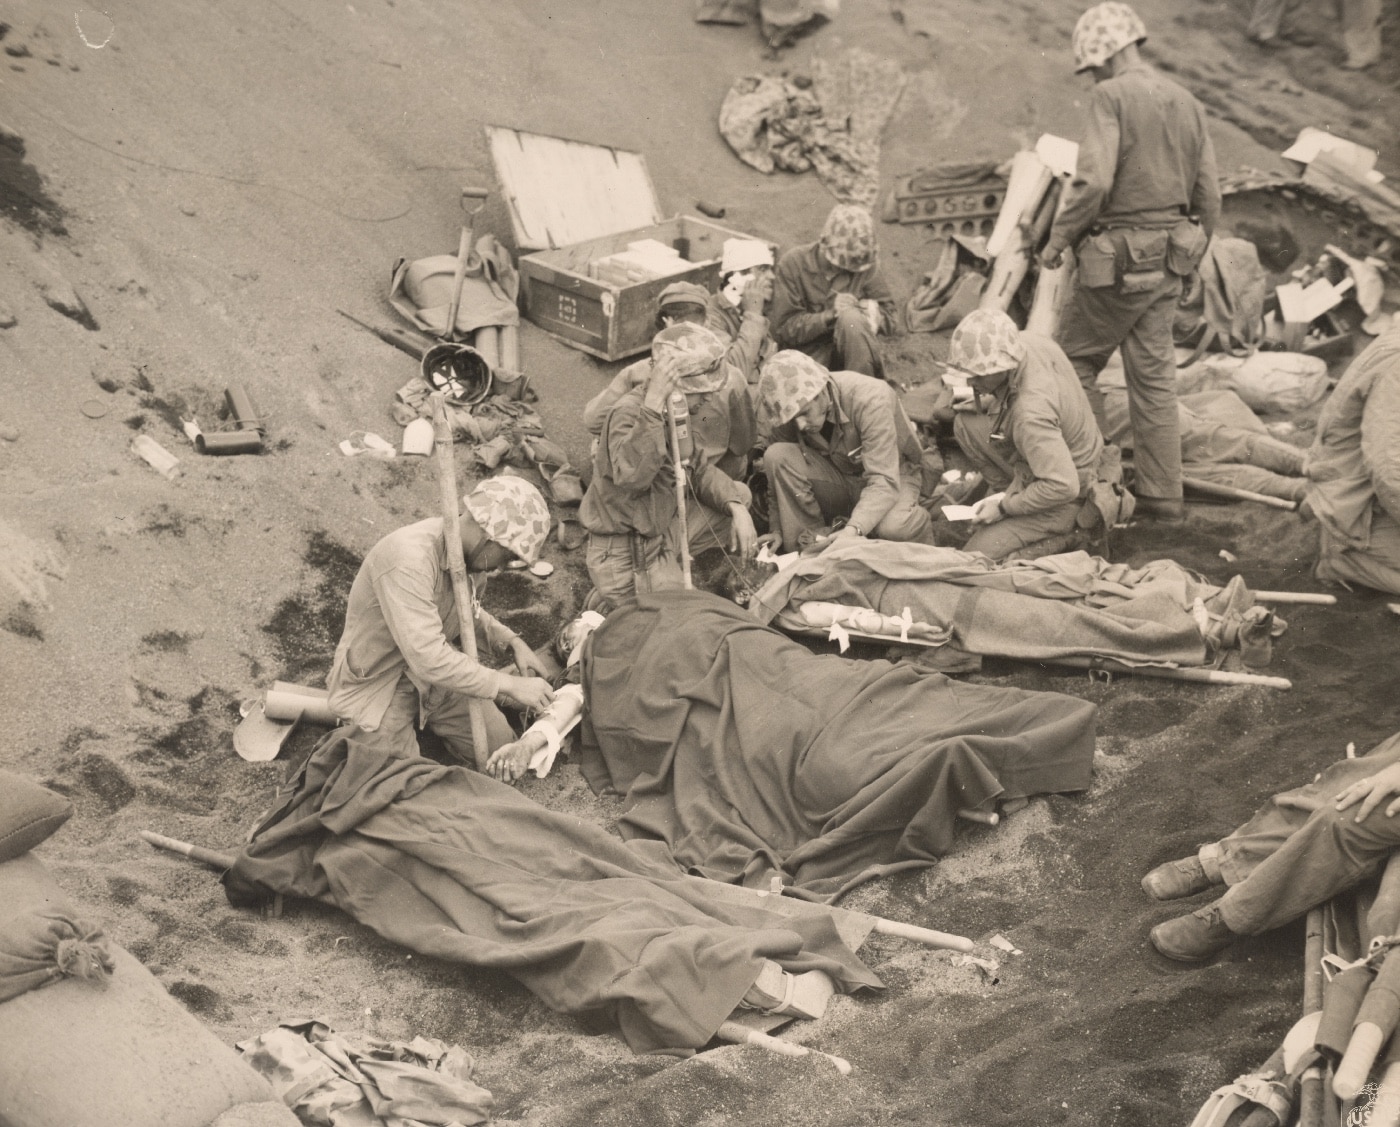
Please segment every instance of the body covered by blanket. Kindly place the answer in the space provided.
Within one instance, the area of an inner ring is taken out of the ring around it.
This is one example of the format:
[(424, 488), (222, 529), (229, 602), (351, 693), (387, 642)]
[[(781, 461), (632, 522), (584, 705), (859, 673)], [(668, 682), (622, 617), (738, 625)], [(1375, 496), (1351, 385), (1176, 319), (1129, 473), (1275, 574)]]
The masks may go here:
[(870, 608), (897, 617), (909, 607), (913, 621), (952, 631), (955, 644), (970, 653), (1038, 661), (1073, 655), (1101, 656), (1138, 664), (1204, 665), (1211, 649), (1238, 643), (1239, 622), (1254, 600), (1238, 579), (1223, 589), (1210, 585), (1170, 560), (1159, 560), (1135, 569), (1080, 552), (998, 564), (979, 554), (924, 545), (855, 540), (798, 560), (773, 576), (754, 597), (751, 608), (761, 620), (800, 627), (801, 619), (791, 614), (802, 601), (832, 602)]
[(226, 878), (232, 898), (257, 888), (333, 903), (393, 942), (439, 959), (507, 970), (556, 1011), (610, 1017), (635, 1051), (689, 1050), (705, 1045), (755, 981), (765, 957), (791, 971), (824, 970), (845, 992), (881, 983), (840, 941), (829, 915), (815, 911), (794, 919), (770, 911), (709, 902), (702, 887), (667, 863), (640, 855), (597, 826), (546, 809), (483, 774), (418, 758), (392, 758), (357, 744), (342, 728), (324, 738), (296, 779), (294, 793), (260, 826)]
[(774, 873), (812, 897), (833, 897), (857, 882), (893, 869), (928, 864), (952, 845), (958, 808), (975, 808), (995, 798), (1084, 789), (1088, 785), (1094, 746), (1094, 705), (1067, 696), (963, 684), (901, 664), (816, 655), (718, 597), (697, 591), (671, 591), (644, 596), (614, 612), (592, 637), (584, 655), (584, 773), (596, 790), (617, 789), (628, 797), (620, 829), (626, 837), (663, 841), (679, 863), (707, 877), (765, 887)]

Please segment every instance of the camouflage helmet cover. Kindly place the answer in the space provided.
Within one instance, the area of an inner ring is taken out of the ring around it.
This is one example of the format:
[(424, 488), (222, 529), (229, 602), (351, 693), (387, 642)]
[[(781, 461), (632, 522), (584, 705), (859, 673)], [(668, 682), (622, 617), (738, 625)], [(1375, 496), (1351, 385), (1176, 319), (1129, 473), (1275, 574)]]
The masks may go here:
[(1138, 15), (1129, 5), (1119, 2), (1105, 2), (1085, 11), (1076, 23), (1072, 38), (1072, 45), (1076, 74), (1104, 65), (1114, 55), (1125, 47), (1144, 41), (1147, 37), (1146, 29)]
[(766, 434), (792, 420), (814, 400), (828, 384), (829, 373), (821, 364), (806, 354), (796, 350), (783, 350), (776, 353), (763, 365), (757, 391), (757, 421), (760, 430)]
[(877, 254), (877, 247), (873, 217), (867, 208), (842, 203), (832, 209), (824, 225), (819, 241), (820, 253), (830, 264), (842, 270), (857, 272), (865, 270), (874, 264)]
[(729, 344), (704, 325), (686, 322), (672, 325), (656, 333), (651, 344), (653, 360), (670, 359), (677, 364), (677, 388), (685, 394), (702, 394), (716, 390), (724, 385), (729, 376), (723, 361)]
[(966, 316), (958, 325), (951, 337), (949, 359), (951, 364), (972, 376), (987, 376), (1018, 368), (1025, 355), (1025, 347), (1014, 321), (1003, 311), (992, 309), (979, 309)]
[(536, 563), (551, 526), (548, 506), (538, 489), (522, 478), (504, 474), (479, 482), (464, 499), (466, 509), (490, 539), (513, 553), (528, 564)]

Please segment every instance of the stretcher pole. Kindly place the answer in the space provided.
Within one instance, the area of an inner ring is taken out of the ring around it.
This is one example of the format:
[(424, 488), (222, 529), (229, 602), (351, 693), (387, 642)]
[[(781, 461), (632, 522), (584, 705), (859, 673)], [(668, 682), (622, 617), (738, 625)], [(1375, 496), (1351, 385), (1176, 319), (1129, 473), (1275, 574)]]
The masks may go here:
[(234, 867), (235, 855), (220, 852), (177, 839), (146, 830), (141, 830), (138, 835), (149, 844), (158, 849), (182, 855), (220, 871), (226, 871)]
[(843, 1058), (775, 1037), (732, 1021), (725, 1021), (715, 1034), (719, 1039), (733, 1043), (754, 1045), (776, 1054), (792, 1057), (803, 1057), (811, 1055), (827, 1059), (834, 1065), (841, 1076), (850, 1076), (852, 1069), (850, 1063)]
[(1173, 667), (1142, 665), (1130, 665), (1108, 658), (1071, 655), (1032, 659), (1042, 664), (1121, 674), (1131, 674), (1160, 679), (1236, 685), (1254, 685), (1282, 689), (1292, 689), (1292, 682), (1285, 678), (1196, 667)]
[[(476, 642), (474, 600), (466, 572), (460, 525), (452, 430), (448, 419), (444, 394), (439, 391), (430, 396), (435, 435), (434, 456), (437, 463), (444, 536), (460, 632), (460, 645), (465, 656), (473, 662), (479, 661)], [(468, 701), (473, 750), (479, 768), (483, 768), (490, 755), (481, 700), (472, 696)]]
[(1298, 502), (1271, 496), (1244, 489), (1191, 477), (1183, 477), (1182, 482), (1183, 486), (1203, 494), (1227, 499), (1252, 502), (1287, 511), (1298, 511)]

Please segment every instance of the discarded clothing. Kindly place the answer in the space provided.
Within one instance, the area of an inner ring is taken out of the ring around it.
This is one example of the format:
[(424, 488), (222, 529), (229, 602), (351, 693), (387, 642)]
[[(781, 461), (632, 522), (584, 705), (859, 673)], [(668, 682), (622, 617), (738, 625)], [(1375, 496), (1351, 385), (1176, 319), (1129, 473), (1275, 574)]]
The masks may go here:
[[(516, 303), (520, 281), (509, 252), (493, 235), (483, 235), (477, 241), (463, 281), (454, 335), (458, 337), (485, 326), (515, 326), (519, 324), (519, 312)], [(389, 300), (396, 310), (418, 328), (437, 337), (445, 337), (458, 260), (455, 255), (439, 255), (411, 262), (401, 258), (396, 261), (392, 273)]]
[(742, 26), (752, 22), (755, 16), (759, 18), (762, 34), (769, 47), (776, 50), (790, 45), (803, 35), (818, 28), (838, 15), (840, 0), (697, 0), (695, 20), (700, 23), (713, 23)]
[(324, 1021), (286, 1021), (266, 1033), (237, 1044), (246, 1062), (264, 1077), (304, 1124), (314, 1127), (373, 1127), (465, 1127), (489, 1123), (494, 1102), (490, 1092), (473, 1081), (474, 1061), (464, 1050), (436, 1039), (416, 1037), (410, 1042), (387, 1041), (334, 1032)]
[(796, 629), (804, 625), (793, 610), (805, 601), (846, 603), (897, 616), (908, 606), (914, 619), (939, 629), (952, 628), (955, 644), (965, 652), (1033, 660), (1079, 655), (1110, 657), (1132, 664), (1205, 665), (1209, 653), (1239, 644), (1239, 630), (1253, 600), (1238, 579), (1223, 589), (1210, 585), (1168, 559), (1133, 568), (1079, 552), (997, 564), (981, 555), (931, 546), (855, 540), (796, 561), (769, 580), (752, 599), (751, 609), (760, 620)]
[(324, 738), (297, 776), (290, 794), (258, 828), (224, 880), (235, 903), (267, 891), (312, 898), (338, 906), (385, 938), (438, 959), (508, 971), (555, 1011), (610, 1018), (634, 1051), (689, 1051), (706, 1043), (756, 980), (765, 957), (792, 971), (823, 970), (847, 992), (881, 982), (840, 940), (829, 914), (794, 917), (709, 901), (701, 884), (683, 876), (671, 861), (641, 855), (598, 827), (539, 806), (510, 787), (472, 770), (374, 753), (341, 728)]
[(704, 591), (673, 591), (640, 597), (608, 616), (584, 650), (583, 771), (595, 791), (619, 790), (628, 804), (618, 828), (630, 840), (660, 844), (687, 870), (718, 880), (765, 888), (775, 874), (802, 896), (827, 899), (883, 873), (932, 864), (953, 842), (959, 808), (976, 808), (997, 798), (1085, 789), (1090, 782), (1095, 706), (1063, 695), (962, 684), (903, 665), (818, 655), (761, 625), (736, 605)]
[(815, 170), (824, 184), (839, 201), (872, 207), (879, 193), (879, 139), (907, 80), (898, 64), (855, 47), (842, 53), (834, 64), (819, 58), (813, 62), (813, 84), (805, 89), (788, 80), (769, 76), (750, 75), (738, 79), (727, 93), (719, 113), (719, 131), (741, 160), (762, 172)]

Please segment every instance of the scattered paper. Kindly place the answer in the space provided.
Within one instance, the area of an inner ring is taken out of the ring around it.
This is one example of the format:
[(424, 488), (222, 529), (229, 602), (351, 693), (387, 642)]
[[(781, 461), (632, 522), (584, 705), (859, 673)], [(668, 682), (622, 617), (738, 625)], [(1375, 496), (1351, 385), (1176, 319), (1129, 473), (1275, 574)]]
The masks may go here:
[(950, 521), (963, 521), (972, 520), (976, 514), (975, 506), (955, 504), (942, 506), (942, 511), (946, 519)]
[(1225, 549), (1221, 549), (1218, 553), (1220, 558), (1229, 563), (1234, 563), (1238, 562), (1238, 557), (1231, 552)]
[(1377, 151), (1314, 127), (1303, 127), (1293, 145), (1280, 154), (1285, 158), (1309, 165), (1320, 153), (1328, 152), (1352, 168), (1357, 175), (1371, 179), (1369, 174), (1374, 168), (1378, 159)]
[(990, 945), (1010, 954), (1017, 955), (1024, 953), (1016, 947), (1002, 935), (998, 934), (991, 937), (988, 941)]
[(973, 966), (980, 970), (993, 986), (998, 982), (997, 974), (1000, 965), (996, 960), (984, 959), (975, 956), (964, 954), (954, 959), (954, 965), (961, 966)]
[(1400, 615), (1400, 603), (1388, 603), (1387, 606), (1390, 611), (1396, 615)]
[(1072, 177), (1076, 171), (1079, 146), (1076, 142), (1050, 134), (1043, 134), (1036, 143), (1035, 152), (1057, 177)]
[(828, 636), (828, 640), (835, 641), (838, 643), (839, 651), (842, 655), (848, 651), (850, 644), (850, 636), (847, 630), (838, 622), (833, 622), (830, 627)]

